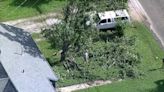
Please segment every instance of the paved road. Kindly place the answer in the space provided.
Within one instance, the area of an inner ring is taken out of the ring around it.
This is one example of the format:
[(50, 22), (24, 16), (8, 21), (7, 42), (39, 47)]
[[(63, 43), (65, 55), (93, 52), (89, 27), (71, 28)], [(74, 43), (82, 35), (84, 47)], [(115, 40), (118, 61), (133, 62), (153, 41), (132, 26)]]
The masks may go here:
[(164, 0), (139, 0), (139, 1), (143, 7), (150, 18), (152, 20), (153, 26), (156, 32), (158, 37), (161, 41), (163, 44), (164, 46)]

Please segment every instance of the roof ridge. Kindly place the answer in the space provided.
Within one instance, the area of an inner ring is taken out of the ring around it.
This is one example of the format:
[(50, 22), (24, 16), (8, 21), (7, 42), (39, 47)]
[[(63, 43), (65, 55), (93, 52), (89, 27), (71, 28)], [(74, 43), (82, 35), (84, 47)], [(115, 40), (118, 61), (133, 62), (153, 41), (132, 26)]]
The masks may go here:
[(0, 80), (9, 79), (11, 78), (8, 77), (6, 78), (0, 78)]
[(5, 90), (7, 83), (8, 85), (9, 79), (9, 78), (0, 78), (0, 92), (4, 92), (4, 88)]

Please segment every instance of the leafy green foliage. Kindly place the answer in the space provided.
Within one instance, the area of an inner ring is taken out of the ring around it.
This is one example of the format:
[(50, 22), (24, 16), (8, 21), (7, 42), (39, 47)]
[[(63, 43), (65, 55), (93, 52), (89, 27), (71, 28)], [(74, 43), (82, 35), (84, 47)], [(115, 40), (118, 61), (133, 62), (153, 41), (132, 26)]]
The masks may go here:
[[(127, 8), (127, 4), (128, 0), (100, 0), (95, 3), (99, 6), (97, 6), (98, 10), (99, 11), (101, 11), (108, 10), (106, 11), (113, 10), (123, 9)], [(100, 7), (101, 7), (101, 8), (100, 9)]]
[(116, 36), (116, 37), (113, 41), (107, 42), (101, 45), (101, 47), (97, 48), (96, 49), (94, 45), (91, 49), (91, 53), (93, 57), (90, 59), (94, 59), (92, 61), (96, 62), (100, 62), (99, 63), (100, 66), (105, 68), (108, 69), (114, 66), (115, 67), (119, 68), (120, 70), (120, 72), (121, 76), (136, 77), (138, 76), (134, 76), (136, 75), (128, 72), (130, 71), (134, 72), (133, 69), (135, 67), (136, 67), (140, 60), (140, 58), (138, 54), (138, 52), (137, 54), (134, 47), (135, 41), (135, 37), (122, 37), (120, 38)]
[(116, 30), (114, 31), (116, 31), (116, 35), (120, 37), (124, 36), (124, 32), (126, 25), (125, 24), (127, 23), (124, 23), (118, 22), (116, 26)]

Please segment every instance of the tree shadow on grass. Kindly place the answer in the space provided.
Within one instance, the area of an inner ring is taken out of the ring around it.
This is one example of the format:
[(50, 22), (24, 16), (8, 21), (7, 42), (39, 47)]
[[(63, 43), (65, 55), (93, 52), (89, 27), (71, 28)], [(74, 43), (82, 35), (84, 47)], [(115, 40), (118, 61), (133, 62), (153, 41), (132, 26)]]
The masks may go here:
[(164, 80), (159, 80), (154, 83), (158, 86), (157, 87), (154, 92), (164, 92)]
[(45, 4), (47, 4), (51, 1), (53, 0), (11, 0), (13, 1), (9, 4), (12, 6), (25, 7), (33, 8), (37, 10), (38, 12), (38, 13), (42, 14), (43, 13), (40, 7), (40, 5)]
[(116, 33), (110, 33), (104, 32), (106, 33), (101, 34), (103, 33), (99, 34), (100, 39), (105, 42), (108, 41), (110, 41), (114, 39), (117, 35)]
[(116, 32), (108, 31), (101, 31), (100, 30), (99, 35), (98, 37), (93, 39), (93, 42), (101, 41), (108, 42), (112, 41), (117, 37), (118, 37), (117, 33)]
[(17, 6), (21, 5), (23, 7), (33, 7), (37, 6), (48, 3), (53, 0), (12, 0), (11, 6), (12, 5)]
[(160, 80), (153, 82), (158, 86), (154, 89), (152, 89), (141, 91), (144, 92), (164, 92), (164, 80)]

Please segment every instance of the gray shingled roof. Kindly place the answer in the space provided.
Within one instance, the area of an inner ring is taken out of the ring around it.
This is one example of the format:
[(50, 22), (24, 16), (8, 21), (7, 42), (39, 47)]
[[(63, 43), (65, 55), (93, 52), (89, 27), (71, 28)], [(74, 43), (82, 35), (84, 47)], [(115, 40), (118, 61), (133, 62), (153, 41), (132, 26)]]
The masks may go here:
[(35, 43), (32, 39), (29, 33), (25, 32), (21, 29), (6, 25), (2, 24), (0, 24), (0, 51), (1, 49), (0, 60), (11, 81), (15, 87), (18, 92), (55, 92), (54, 88), (51, 83), (50, 80), (52, 81), (56, 81), (58, 79), (57, 78), (54, 74), (51, 68), (47, 62), (43, 57), (40, 52)]
[[(9, 78), (2, 78), (4, 79), (0, 79), (1, 80), (0, 83), (1, 83), (0, 85), (1, 85), (0, 88), (0, 92), (18, 92), (12, 83)], [(3, 87), (1, 84), (2, 84), (4, 84)]]
[(0, 92), (17, 92), (17, 91), (10, 80), (6, 72), (1, 63), (0, 64)]
[(0, 61), (0, 79), (3, 78), (8, 78), (7, 74)]
[(3, 92), (6, 86), (9, 79), (10, 78), (1, 78), (0, 81), (0, 92)]

